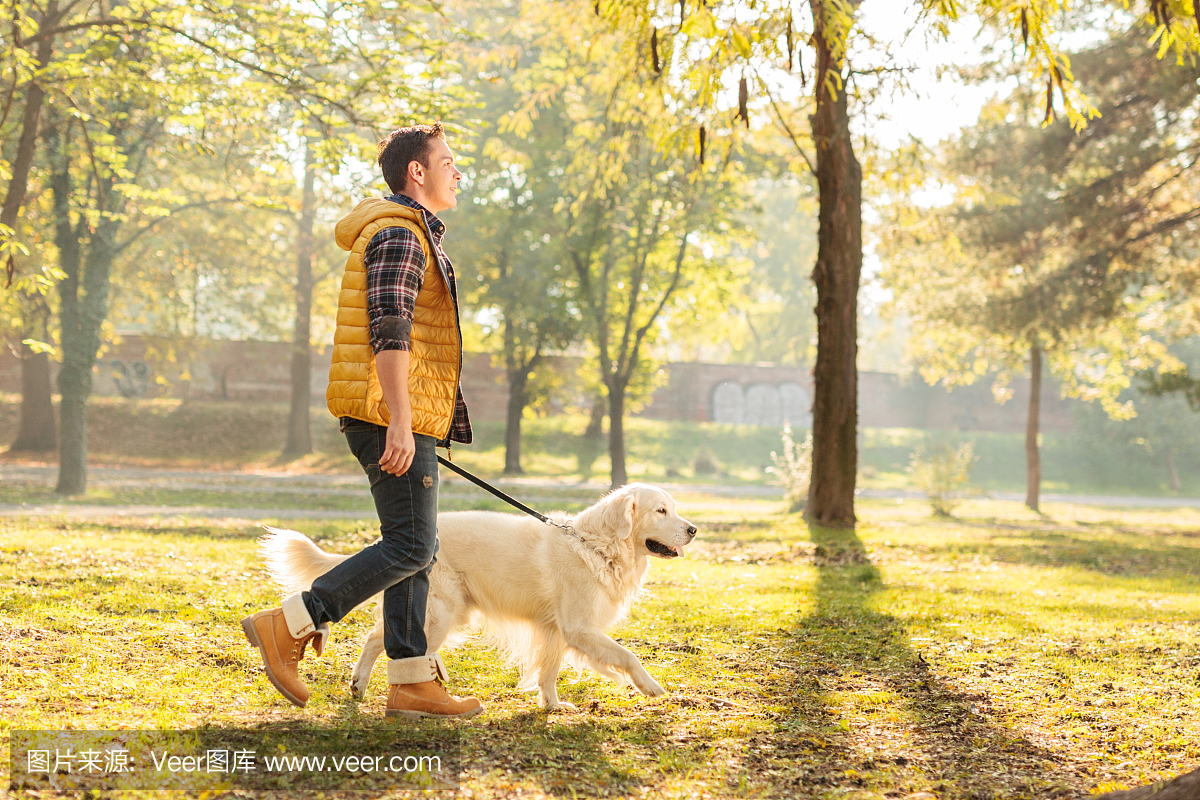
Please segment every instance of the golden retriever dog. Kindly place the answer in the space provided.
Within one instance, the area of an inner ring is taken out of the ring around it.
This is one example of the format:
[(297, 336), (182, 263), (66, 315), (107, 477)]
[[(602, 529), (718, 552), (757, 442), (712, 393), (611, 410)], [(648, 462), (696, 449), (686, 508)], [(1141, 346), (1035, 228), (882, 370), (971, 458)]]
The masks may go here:
[[(540, 708), (572, 710), (573, 706), (557, 698), (556, 682), (565, 658), (577, 668), (587, 667), (618, 682), (629, 682), (646, 696), (662, 696), (666, 691), (643, 667), (637, 657), (603, 632), (623, 618), (641, 591), (650, 557), (673, 559), (695, 538), (696, 526), (678, 515), (672, 496), (657, 487), (634, 483), (613, 492), (571, 519), (556, 514), (554, 520), (571, 524), (574, 535), (526, 516), (484, 511), (447, 512), (438, 515), (439, 552), (431, 573), (425, 625), (428, 653), (436, 653), (456, 633), (465, 634), (475, 616), (481, 617), (492, 639), (521, 670), (520, 689), (537, 690)], [(272, 576), (287, 595), (308, 588), (314, 579), (347, 557), (324, 552), (303, 534), (270, 528), (260, 540), (260, 551)], [(383, 651), (382, 593), (370, 599), (375, 603), (375, 624), (368, 636), (350, 682), (352, 695), (363, 697), (374, 664)]]

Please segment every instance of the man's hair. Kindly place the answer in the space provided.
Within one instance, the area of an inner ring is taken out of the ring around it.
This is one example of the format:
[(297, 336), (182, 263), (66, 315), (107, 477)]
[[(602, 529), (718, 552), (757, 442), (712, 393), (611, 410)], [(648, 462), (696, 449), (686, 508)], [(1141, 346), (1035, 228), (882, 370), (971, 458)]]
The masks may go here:
[(393, 193), (400, 193), (405, 189), (408, 177), (408, 166), (413, 161), (419, 162), (425, 169), (429, 169), (429, 141), (433, 138), (446, 139), (442, 122), (438, 121), (431, 124), (422, 124), (399, 128), (386, 136), (378, 145), (378, 164), (381, 168), (384, 179)]

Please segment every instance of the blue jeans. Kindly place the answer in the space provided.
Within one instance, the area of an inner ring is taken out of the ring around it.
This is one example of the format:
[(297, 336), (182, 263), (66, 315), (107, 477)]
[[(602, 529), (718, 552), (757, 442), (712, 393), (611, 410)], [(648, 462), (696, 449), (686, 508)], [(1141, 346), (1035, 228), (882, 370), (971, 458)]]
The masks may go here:
[(424, 627), (430, 570), (437, 559), (437, 499), (439, 479), (434, 437), (415, 434), (415, 454), (412, 464), (405, 474), (398, 476), (382, 471), (378, 463), (386, 445), (386, 427), (344, 417), (341, 424), (350, 448), (366, 472), (378, 514), (382, 538), (317, 578), (302, 597), (315, 625), (340, 621), (348, 612), (382, 590), (386, 653), (391, 660), (426, 655)]

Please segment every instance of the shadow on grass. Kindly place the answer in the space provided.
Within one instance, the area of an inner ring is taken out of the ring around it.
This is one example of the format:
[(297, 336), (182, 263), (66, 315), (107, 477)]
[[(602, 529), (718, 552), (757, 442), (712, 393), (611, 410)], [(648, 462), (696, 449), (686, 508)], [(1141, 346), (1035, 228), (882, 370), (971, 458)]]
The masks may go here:
[(607, 794), (635, 794), (644, 784), (644, 764), (632, 754), (657, 750), (665, 735), (661, 723), (653, 718), (588, 715), (566, 718), (528, 711), (505, 719), (491, 720), (463, 732), (464, 759), (470, 770), (482, 776), (505, 777), (535, 781), (544, 792), (559, 796), (597, 796)]
[(212, 540), (252, 540), (264, 534), (261, 525), (256, 524), (232, 526), (183, 524), (166, 519), (160, 521), (131, 517), (112, 521), (96, 521), (89, 519), (65, 519), (56, 523), (57, 530), (126, 535), (141, 535), (149, 537), (167, 535), (187, 540), (192, 539), (202, 542)]
[(1137, 543), (1099, 539), (1092, 535), (1075, 536), (1064, 532), (1025, 532), (1022, 542), (997, 541), (979, 547), (980, 552), (994, 559), (1010, 563), (1052, 568), (1077, 567), (1110, 576), (1147, 577), (1200, 581), (1200, 548), (1161, 543), (1145, 538)]
[[(1200, 531), (1170, 529), (1130, 528), (1099, 523), (1072, 523), (1078, 527), (1038, 522), (1023, 523), (1005, 520), (955, 518), (951, 523), (955, 527), (991, 532), (991, 536), (930, 547), (920, 546), (920, 551), (936, 556), (981, 555), (1004, 563), (1047, 568), (1081, 568), (1104, 575), (1131, 578), (1153, 577), (1162, 579), (1200, 581), (1200, 543), (1193, 545), (1176, 544), (1178, 540), (1200, 537)], [(910, 524), (915, 528), (930, 526), (928, 519)]]
[(752, 760), (750, 780), (767, 780), (770, 795), (811, 796), (860, 788), (893, 797), (930, 789), (940, 798), (1051, 798), (1076, 795), (1081, 779), (1055, 755), (1027, 741), (1017, 732), (986, 719), (986, 698), (963, 695), (941, 681), (924, 657), (911, 647), (903, 622), (874, 608), (874, 598), (885, 588), (878, 570), (871, 564), (861, 541), (853, 531), (809, 528), (819, 572), (811, 614), (801, 619), (791, 640), (792, 684), (772, 687), (791, 702), (771, 737), (750, 743)]
[[(542, 791), (558, 796), (593, 796), (634, 793), (646, 783), (641, 774), (645, 766), (623, 756), (658, 750), (666, 735), (659, 719), (629, 716), (600, 708), (593, 702), (586, 713), (556, 715), (534, 710), (499, 718), (487, 714), (464, 722), (429, 721), (435, 734), (440, 730), (460, 747), (462, 768), (468, 777), (493, 781), (534, 782)], [(338, 712), (338, 720), (344, 727), (377, 729), (411, 724), (406, 721), (382, 720), (376, 712), (362, 712), (357, 701), (347, 700)]]

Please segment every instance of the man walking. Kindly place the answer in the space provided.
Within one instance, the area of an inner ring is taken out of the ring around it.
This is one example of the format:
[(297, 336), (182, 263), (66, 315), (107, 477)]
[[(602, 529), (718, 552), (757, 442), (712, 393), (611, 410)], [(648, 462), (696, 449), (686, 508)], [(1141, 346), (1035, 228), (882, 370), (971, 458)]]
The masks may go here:
[(309, 642), (319, 656), (328, 636), (330, 626), (374, 594), (384, 591), (385, 648), (389, 659), (387, 717), (469, 717), (482, 710), (478, 699), (452, 697), (445, 688), (447, 674), (439, 656), (427, 654), (424, 626), (430, 572), (436, 556), (438, 468), (435, 447), (472, 441), (470, 422), (459, 384), (463, 356), (454, 270), (440, 245), (446, 228), (436, 213), (455, 207), (459, 172), (440, 123), (399, 128), (379, 143), (378, 164), (393, 195), (386, 199), (366, 199), (335, 227), (338, 246), (349, 252), (341, 288), (327, 401), (353, 452), (366, 471), (381, 524), (381, 539), (314, 580), (311, 589), (285, 598), (281, 607), (263, 611), (241, 621), (248, 638), (262, 653), (268, 678), (289, 701), (302, 707), (310, 696), (297, 671)]

